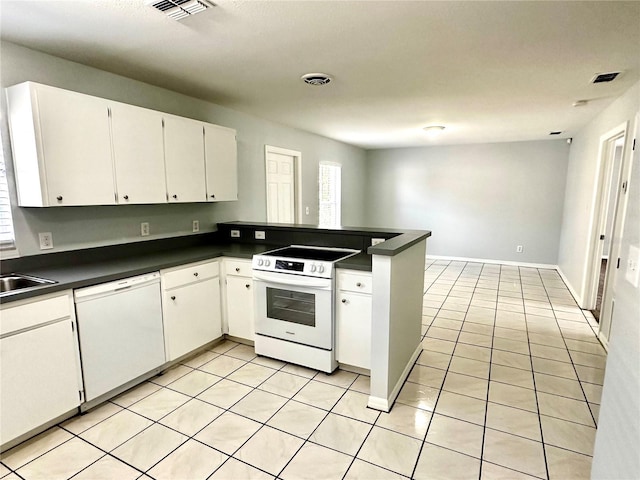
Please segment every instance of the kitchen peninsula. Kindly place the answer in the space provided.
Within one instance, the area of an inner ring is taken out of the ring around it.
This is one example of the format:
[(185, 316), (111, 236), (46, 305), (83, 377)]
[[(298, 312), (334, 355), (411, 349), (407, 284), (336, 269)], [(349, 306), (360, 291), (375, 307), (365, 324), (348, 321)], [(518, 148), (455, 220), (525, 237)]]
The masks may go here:
[[(214, 279), (220, 301), (210, 314), (219, 323), (218, 336), (206, 341), (208, 346), (226, 336), (253, 343), (253, 326), (249, 325), (244, 335), (233, 334), (229, 316), (229, 305), (238, 305), (244, 312), (253, 311), (250, 260), (253, 255), (293, 244), (354, 249), (362, 252), (337, 262), (335, 266), (338, 273), (357, 278), (370, 275), (370, 342), (369, 357), (359, 369), (371, 369), (370, 407), (385, 411), (390, 409), (420, 350), (420, 335), (425, 249), (429, 231), (407, 231), (361, 228), (322, 229), (316, 226), (238, 222), (218, 223), (218, 232), (16, 258), (2, 261), (2, 273), (14, 272), (51, 280), (55, 283), (0, 294), (2, 341), (24, 335), (32, 324), (22, 325), (22, 312), (44, 301), (57, 301), (74, 328), (76, 320), (73, 303), (74, 290), (156, 272), (178, 278), (186, 272), (194, 282), (199, 271), (206, 272), (209, 265), (216, 264), (207, 280)], [(2, 434), (1, 442), (3, 450), (82, 410), (87, 409), (159, 373), (204, 347), (197, 347), (178, 357), (166, 356), (166, 361), (150, 371), (91, 403), (76, 393), (72, 403), (33, 424), (26, 421), (29, 428), (22, 431), (18, 428), (10, 435)], [(74, 359), (82, 356), (69, 349), (69, 384), (75, 387), (72, 372), (78, 380), (78, 389), (83, 389), (80, 371), (82, 362)], [(230, 297), (233, 293), (226, 281), (241, 280), (242, 291), (250, 294), (241, 301)], [(174, 286), (163, 286), (163, 313)], [(17, 413), (3, 410), (3, 417), (29, 416), (29, 411)], [(359, 367), (350, 365), (338, 358), (341, 368)], [(168, 341), (167, 318), (165, 317), (165, 346)], [(9, 394), (11, 386), (3, 384), (3, 393)], [(40, 398), (48, 398), (47, 392), (39, 392)], [(50, 325), (52, 321), (43, 319), (42, 325)], [(381, 243), (372, 246), (372, 238)], [(17, 377), (6, 375), (3, 380)], [(362, 332), (361, 338), (367, 338), (366, 332)], [(197, 281), (204, 281), (202, 273)]]

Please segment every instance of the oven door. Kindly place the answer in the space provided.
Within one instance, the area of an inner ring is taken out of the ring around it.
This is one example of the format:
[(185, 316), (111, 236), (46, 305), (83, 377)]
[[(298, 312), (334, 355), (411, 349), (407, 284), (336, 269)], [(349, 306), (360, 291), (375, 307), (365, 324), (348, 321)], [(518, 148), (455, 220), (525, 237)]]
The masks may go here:
[(328, 350), (333, 350), (333, 279), (314, 278), (281, 273), (253, 271), (255, 303), (255, 332), (259, 334)]

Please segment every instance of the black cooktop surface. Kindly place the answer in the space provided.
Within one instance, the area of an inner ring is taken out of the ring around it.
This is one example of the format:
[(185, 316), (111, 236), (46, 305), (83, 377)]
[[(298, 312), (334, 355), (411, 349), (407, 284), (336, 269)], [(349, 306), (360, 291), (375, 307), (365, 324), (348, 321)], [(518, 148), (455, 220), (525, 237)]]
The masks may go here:
[(358, 252), (354, 251), (334, 250), (328, 249), (316, 248), (294, 247), (292, 246), (261, 254), (266, 256), (283, 257), (289, 258), (310, 260), (327, 261), (336, 261)]

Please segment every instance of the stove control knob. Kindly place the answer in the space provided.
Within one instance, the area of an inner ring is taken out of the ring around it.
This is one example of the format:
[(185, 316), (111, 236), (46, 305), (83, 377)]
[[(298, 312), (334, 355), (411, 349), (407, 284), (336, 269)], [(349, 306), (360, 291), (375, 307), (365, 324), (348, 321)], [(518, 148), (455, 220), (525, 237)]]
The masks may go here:
[(264, 264), (264, 260), (262, 259), (258, 259), (257, 264), (258, 262), (258, 266), (262, 266)]
[(312, 264), (310, 268), (310, 271), (313, 272), (311, 273), (316, 272), (316, 268), (317, 268), (315, 264)]
[(324, 265), (320, 265), (318, 268), (318, 272), (321, 273), (322, 273), (326, 270), (325, 269)]
[(270, 266), (270, 262), (269, 260), (265, 260), (264, 263), (265, 266), (268, 267)]

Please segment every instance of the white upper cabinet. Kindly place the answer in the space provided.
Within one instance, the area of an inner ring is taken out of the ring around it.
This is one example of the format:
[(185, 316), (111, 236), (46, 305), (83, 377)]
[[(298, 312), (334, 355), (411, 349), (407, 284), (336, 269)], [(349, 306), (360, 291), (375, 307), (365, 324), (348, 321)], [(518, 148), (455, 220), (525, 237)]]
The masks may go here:
[(111, 146), (107, 100), (28, 82), (7, 89), (9, 117), (18, 191), (19, 206), (101, 205), (115, 204), (113, 166), (111, 156)]
[(185, 118), (172, 116), (164, 116), (164, 143), (168, 201), (172, 203), (179, 202), (206, 202), (203, 123)]
[(164, 158), (162, 114), (155, 111), (120, 103), (110, 103), (112, 142), (118, 204), (137, 204), (166, 203), (167, 197)]
[(7, 88), (8, 114), (19, 206), (34, 207), (93, 205), (178, 203), (230, 200), (237, 200), (237, 156), (235, 130), (185, 118), (31, 82), (23, 83)]
[(204, 134), (205, 142), (206, 178), (207, 201), (224, 201), (237, 200), (238, 195), (237, 186), (237, 153), (236, 130), (209, 124), (205, 124)]

